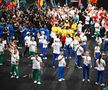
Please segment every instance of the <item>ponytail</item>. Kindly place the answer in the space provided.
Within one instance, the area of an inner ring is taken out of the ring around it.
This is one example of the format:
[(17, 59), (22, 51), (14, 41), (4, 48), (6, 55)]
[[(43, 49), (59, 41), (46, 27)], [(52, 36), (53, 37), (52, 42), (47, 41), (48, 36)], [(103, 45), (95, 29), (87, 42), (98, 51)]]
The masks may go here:
[(99, 59), (98, 63), (100, 64), (100, 61), (102, 57), (102, 54), (99, 55)]

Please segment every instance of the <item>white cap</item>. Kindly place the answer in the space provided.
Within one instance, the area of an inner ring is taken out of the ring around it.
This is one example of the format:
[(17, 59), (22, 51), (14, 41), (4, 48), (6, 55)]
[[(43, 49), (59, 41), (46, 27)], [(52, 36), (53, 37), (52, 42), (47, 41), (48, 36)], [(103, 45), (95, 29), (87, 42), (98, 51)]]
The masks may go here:
[(43, 31), (41, 31), (41, 34), (45, 34), (45, 32)]
[(82, 23), (82, 21), (79, 21), (79, 23)]
[(15, 16), (17, 15), (13, 15), (13, 18), (17, 17)]
[(30, 32), (25, 33), (28, 34), (30, 34)]

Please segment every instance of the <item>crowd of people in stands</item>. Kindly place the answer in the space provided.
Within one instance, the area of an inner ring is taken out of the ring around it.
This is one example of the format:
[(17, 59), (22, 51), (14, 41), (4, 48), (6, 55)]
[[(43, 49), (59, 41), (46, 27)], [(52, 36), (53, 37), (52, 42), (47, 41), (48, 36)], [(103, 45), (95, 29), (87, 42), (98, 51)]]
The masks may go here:
[[(22, 56), (26, 58), (26, 54), (28, 54), (28, 59), (31, 59), (33, 74), (34, 83), (41, 84), (41, 69), (45, 60), (48, 60), (47, 54), (47, 50), (49, 47), (52, 48), (53, 53), (52, 54), (52, 67), (54, 68), (59, 67), (58, 71), (58, 81), (62, 81), (65, 80), (64, 77), (64, 69), (66, 66), (66, 62), (65, 60), (73, 59), (73, 57), (74, 57), (75, 65), (78, 69), (82, 69), (83, 73), (83, 77), (82, 81), (84, 82), (86, 78), (86, 71), (87, 73), (87, 81), (90, 82), (90, 68), (92, 67), (97, 70), (97, 79), (96, 84), (101, 84), (99, 85), (104, 86), (104, 73), (106, 64), (104, 59), (103, 61), (103, 56), (106, 55), (106, 51), (108, 48), (108, 11), (102, 8), (98, 8), (94, 5), (90, 4), (89, 3), (87, 8), (83, 9), (76, 7), (70, 7), (66, 6), (62, 7), (59, 6), (55, 8), (46, 7), (43, 9), (37, 9), (35, 5), (28, 8), (24, 11), (14, 8), (6, 7), (5, 9), (1, 9), (0, 14), (0, 65), (3, 65), (3, 55), (6, 50), (9, 50), (11, 54), (11, 78), (15, 78), (13, 77), (19, 78), (19, 72), (18, 68), (20, 60), (21, 59), (19, 55), (19, 50), (20, 46), (25, 48), (24, 52), (22, 52)], [(94, 38), (96, 43), (94, 49), (94, 57), (91, 58), (90, 54), (89, 54), (91, 50), (87, 50), (88, 42), (92, 38)], [(40, 50), (40, 54), (39, 55), (38, 49)], [(73, 50), (74, 52), (74, 56), (73, 55)], [(3, 8), (2, 5), (1, 8)]]

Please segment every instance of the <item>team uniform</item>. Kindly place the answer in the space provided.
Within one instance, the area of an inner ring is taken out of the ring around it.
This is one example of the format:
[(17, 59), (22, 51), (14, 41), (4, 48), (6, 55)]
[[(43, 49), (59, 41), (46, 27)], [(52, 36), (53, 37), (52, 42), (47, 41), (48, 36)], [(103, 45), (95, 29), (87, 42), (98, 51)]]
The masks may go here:
[(95, 46), (94, 51), (94, 67), (96, 67), (96, 61), (99, 57), (100, 53), (100, 46)]
[(34, 41), (31, 40), (29, 44), (29, 55), (35, 55), (37, 52), (37, 43), (38, 42)]
[[(41, 54), (42, 56), (42, 51), (43, 43), (45, 35), (43, 34), (39, 37), (39, 43)], [(41, 32), (43, 33), (45, 32)]]
[(86, 77), (86, 71), (87, 73), (87, 78), (89, 83), (90, 79), (90, 70), (91, 58), (90, 56), (82, 56), (83, 60), (83, 81), (85, 81)]
[(81, 45), (84, 50), (84, 54), (86, 52), (87, 42), (87, 37), (84, 35), (80, 35), (80, 38), (82, 42), (82, 45)]
[(65, 46), (65, 55), (67, 60), (68, 56), (70, 58), (72, 58), (72, 50), (71, 46), (72, 38), (70, 37), (66, 37)]
[(95, 28), (96, 39), (100, 34), (100, 25), (97, 21), (94, 26)]
[[(61, 50), (62, 44), (59, 42), (55, 42), (52, 44), (53, 52), (53, 59), (52, 64), (53, 62), (53, 67), (55, 67), (56, 63), (56, 59), (57, 59), (60, 53), (60, 48)], [(57, 38), (56, 41), (58, 41)]]
[(41, 84), (41, 81), (40, 83), (41, 79), (41, 67), (42, 61), (41, 57), (37, 56), (39, 57), (32, 56), (31, 58), (32, 62), (32, 67), (33, 75), (34, 83)]
[(105, 67), (104, 67), (106, 64), (104, 60), (102, 59), (100, 59), (100, 64), (99, 62), (99, 58), (96, 62), (97, 66), (97, 79), (96, 84), (101, 84), (101, 86), (104, 86), (103, 82), (104, 78)]
[(108, 48), (108, 38), (105, 38), (104, 40), (104, 44), (103, 48), (104, 54)]
[[(24, 55), (24, 57), (26, 53), (29, 52), (29, 45), (31, 40), (31, 36), (28, 36), (28, 35), (24, 38), (25, 42), (25, 46)], [(29, 34), (29, 32), (26, 33)]]
[(66, 66), (65, 57), (64, 56), (60, 54), (58, 57), (58, 67), (59, 67), (58, 71), (59, 69), (58, 74), (58, 81), (63, 81), (64, 80), (63, 76), (64, 78), (64, 69)]
[(45, 38), (43, 41), (43, 45), (42, 49), (43, 59), (47, 59), (46, 54), (47, 50), (48, 42)]
[(3, 65), (3, 56), (2, 58), (3, 54), (2, 56), (4, 49), (4, 44), (2, 43), (0, 43), (0, 65)]
[(77, 62), (77, 66), (79, 69), (83, 67), (81, 67), (82, 56), (80, 55), (82, 55), (84, 51), (82, 47), (80, 46), (82, 45), (77, 45), (76, 47), (76, 51), (75, 49), (78, 61)]
[(19, 54), (18, 50), (16, 54), (15, 54), (13, 49), (10, 50), (11, 54), (11, 70), (12, 74), (11, 78), (15, 77), (15, 73), (16, 74), (16, 78), (19, 78), (19, 66), (18, 68), (19, 60)]

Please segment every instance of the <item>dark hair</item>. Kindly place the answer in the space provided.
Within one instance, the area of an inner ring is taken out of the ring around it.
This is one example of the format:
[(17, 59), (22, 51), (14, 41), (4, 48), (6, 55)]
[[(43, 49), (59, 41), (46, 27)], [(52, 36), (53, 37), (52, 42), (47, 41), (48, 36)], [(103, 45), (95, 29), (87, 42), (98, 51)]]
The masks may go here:
[(102, 57), (102, 54), (99, 55), (99, 59), (98, 63), (100, 64), (100, 61)]

